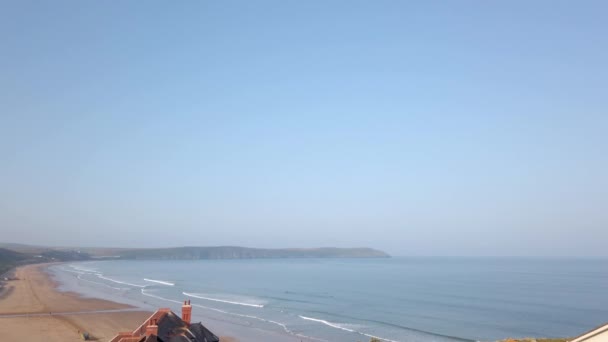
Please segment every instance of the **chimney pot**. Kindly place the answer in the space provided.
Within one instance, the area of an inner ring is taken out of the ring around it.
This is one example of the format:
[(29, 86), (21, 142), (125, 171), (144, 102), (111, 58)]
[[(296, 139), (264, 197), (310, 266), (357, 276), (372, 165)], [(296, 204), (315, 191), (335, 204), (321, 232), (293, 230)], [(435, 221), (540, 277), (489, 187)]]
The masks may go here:
[(146, 328), (146, 336), (154, 335), (158, 335), (158, 328), (156, 319), (152, 320), (154, 321), (151, 320), (149, 325)]
[(190, 325), (191, 321), (191, 317), (192, 307), (190, 304), (190, 300), (186, 300), (188, 301), (185, 301), (183, 306), (182, 307), (182, 319), (186, 324)]

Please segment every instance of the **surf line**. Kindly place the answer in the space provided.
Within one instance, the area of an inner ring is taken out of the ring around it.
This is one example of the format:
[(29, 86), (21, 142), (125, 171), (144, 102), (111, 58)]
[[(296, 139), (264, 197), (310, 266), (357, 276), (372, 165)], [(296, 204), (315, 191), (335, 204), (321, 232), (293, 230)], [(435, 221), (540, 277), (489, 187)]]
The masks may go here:
[(173, 286), (176, 284), (167, 281), (157, 280), (144, 278), (143, 280), (146, 281), (160, 284), (169, 286)]
[(103, 279), (117, 283), (141, 288), (145, 288), (147, 286), (141, 285), (139, 285), (126, 282), (119, 281), (111, 278), (106, 277), (102, 275), (98, 274), (97, 276), (102, 279)]
[(236, 305), (248, 306), (252, 307), (263, 308), (264, 306), (265, 305), (259, 304), (253, 304), (238, 302), (224, 300), (213, 298), (201, 296), (198, 295), (185, 292), (182, 292), (182, 294), (187, 296), (206, 300), (219, 302), (231, 304)]
[(80, 280), (91, 283), (96, 284), (103, 285), (103, 286), (117, 290), (123, 290), (120, 288), (114, 287), (107, 284), (101, 282), (97, 282), (89, 280), (82, 278), (82, 275), (84, 274), (80, 274), (76, 277)]
[(359, 334), (364, 336), (378, 339), (383, 341), (392, 342), (398, 342), (398, 341), (385, 338), (365, 333), (351, 329), (343, 327), (338, 324), (330, 322), (325, 320), (314, 318), (299, 315), (300, 318), (306, 320), (317, 322), (329, 326), (333, 328), (342, 330), (353, 333)]
[[(305, 338), (309, 340), (313, 340), (323, 342), (330, 342), (327, 340), (321, 339), (309, 336), (294, 332), (289, 329), (286, 324), (278, 322), (273, 320), (269, 320), (259, 317), (251, 315), (240, 314), (227, 311), (216, 308), (211, 307), (198, 304), (192, 303), (192, 306), (214, 311), (229, 315), (241, 317), (254, 319), (265, 322), (275, 324), (281, 327), (287, 334), (291, 335)], [(142, 295), (170, 302), (180, 304), (184, 302), (175, 300), (155, 295), (148, 293), (145, 289), (141, 289)]]

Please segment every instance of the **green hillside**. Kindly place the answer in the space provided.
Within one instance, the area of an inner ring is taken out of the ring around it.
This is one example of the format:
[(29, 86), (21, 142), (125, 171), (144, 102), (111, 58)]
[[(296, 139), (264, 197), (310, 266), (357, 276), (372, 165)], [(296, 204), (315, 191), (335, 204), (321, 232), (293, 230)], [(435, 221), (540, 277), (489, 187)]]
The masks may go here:
[(99, 248), (49, 247), (14, 244), (0, 244), (0, 250), (4, 251), (5, 257), (0, 254), (0, 260), (25, 263), (30, 262), (74, 261), (105, 258), (120, 259), (178, 259), (187, 260), (210, 259), (266, 259), (289, 258), (386, 258), (391, 256), (384, 252), (370, 248), (337, 248), (333, 247), (317, 248), (301, 248), (267, 249), (232, 246), (197, 247), (147, 248)]
[(4, 273), (21, 261), (28, 259), (27, 255), (17, 252), (4, 248), (0, 248), (0, 275)]
[(181, 247), (173, 248), (141, 249), (123, 250), (118, 255), (123, 259), (255, 259), (264, 258), (268, 259), (281, 258), (383, 258), (390, 257), (387, 253), (369, 248), (321, 248), (299, 249), (264, 249), (228, 246), (221, 246), (219, 247)]

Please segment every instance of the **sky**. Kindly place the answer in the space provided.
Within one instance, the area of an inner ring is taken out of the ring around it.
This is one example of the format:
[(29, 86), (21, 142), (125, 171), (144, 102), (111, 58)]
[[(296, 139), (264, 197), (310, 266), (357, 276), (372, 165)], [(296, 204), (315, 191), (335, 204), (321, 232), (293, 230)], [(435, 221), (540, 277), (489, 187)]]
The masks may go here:
[(151, 247), (232, 245), (269, 248), (335, 246), (371, 246), (395, 255), (528, 256), (608, 256), (608, 26), (606, 1), (196, 1), (8, 1), (0, 2), (0, 241), (61, 246)]

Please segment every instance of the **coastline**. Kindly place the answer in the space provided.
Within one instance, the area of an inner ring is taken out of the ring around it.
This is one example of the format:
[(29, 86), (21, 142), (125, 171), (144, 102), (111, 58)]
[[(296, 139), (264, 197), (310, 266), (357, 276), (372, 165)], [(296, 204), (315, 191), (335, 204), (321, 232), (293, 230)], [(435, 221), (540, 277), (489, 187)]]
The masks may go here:
[[(169, 300), (154, 295), (155, 285), (149, 285), (148, 296), (144, 297), (139, 296), (139, 289), (127, 291), (132, 295), (125, 296), (125, 289), (107, 289), (107, 285), (90, 285), (86, 277), (82, 279), (72, 271), (62, 272), (64, 268), (74, 267), (78, 270), (86, 265), (80, 264), (49, 263), (20, 266), (11, 271), (17, 279), (6, 282), (5, 291), (0, 292), (0, 335), (11, 341), (80, 341), (79, 331), (87, 331), (96, 341), (107, 341), (120, 331), (129, 331), (134, 329), (150, 315), (152, 310), (162, 307), (171, 307), (175, 313), (180, 313), (180, 302), (172, 303), (180, 298), (175, 295), (165, 295)], [(287, 334), (261, 326), (254, 316), (236, 314), (240, 319), (231, 319), (232, 316), (219, 315), (198, 305), (193, 312), (194, 321), (200, 321), (221, 338), (222, 342), (248, 341), (281, 342), (312, 341), (303, 335), (296, 336)], [(541, 342), (563, 342), (563, 339), (532, 339)], [(501, 342), (530, 342), (520, 339), (508, 339)], [(95, 287), (106, 288), (108, 295), (104, 297), (104, 292), (96, 291)], [(323, 324), (343, 324), (322, 321), (318, 320)], [(224, 274), (223, 279), (229, 277)]]
[[(88, 332), (94, 341), (108, 341), (121, 331), (131, 331), (136, 328), (151, 315), (152, 311), (115, 301), (87, 296), (83, 293), (61, 290), (62, 284), (55, 280), (47, 268), (60, 263), (20, 265), (11, 271), (15, 279), (6, 281), (0, 296), (0, 336), (9, 341), (39, 341), (60, 342), (83, 341), (79, 332)], [(209, 317), (202, 322), (219, 336), (222, 342), (258, 341), (281, 342), (302, 340), (251, 327), (238, 325)]]
[(12, 271), (16, 279), (6, 282), (0, 298), (0, 336), (7, 340), (16, 341), (81, 341), (80, 332), (88, 332), (94, 340), (105, 341), (110, 339), (120, 331), (133, 329), (149, 316), (150, 312), (138, 309), (128, 305), (99, 299), (85, 298), (76, 293), (70, 292), (61, 292), (57, 290), (58, 284), (52, 280), (45, 270), (50, 264), (33, 264), (18, 267)]
[[(158, 297), (153, 294), (140, 294), (141, 285), (132, 285), (131, 280), (124, 282), (109, 278), (103, 278), (115, 286), (100, 283), (94, 279), (81, 278), (81, 272), (86, 272), (87, 266), (83, 264), (78, 266), (71, 262), (63, 265), (49, 265), (46, 273), (49, 277), (57, 282), (58, 287), (57, 291), (68, 293), (75, 293), (82, 298), (98, 298), (112, 302), (127, 304), (146, 312), (151, 312), (164, 307), (172, 309), (175, 313), (180, 314), (182, 294), (170, 299)], [(246, 315), (228, 313), (220, 310), (196, 304), (192, 313), (193, 321), (201, 322), (224, 342), (246, 341), (251, 342), (306, 342), (320, 340), (301, 335), (294, 334), (279, 323)], [(135, 329), (142, 322), (140, 322), (127, 330)], [(275, 325), (281, 325), (278, 329)]]

